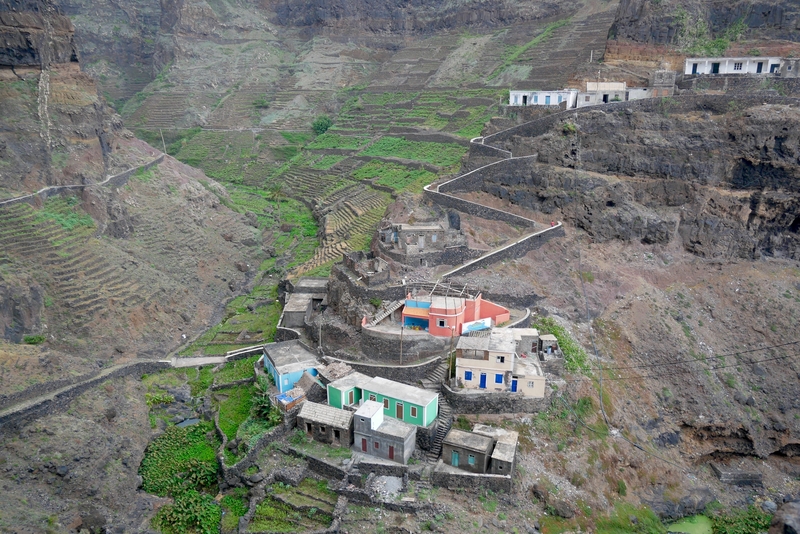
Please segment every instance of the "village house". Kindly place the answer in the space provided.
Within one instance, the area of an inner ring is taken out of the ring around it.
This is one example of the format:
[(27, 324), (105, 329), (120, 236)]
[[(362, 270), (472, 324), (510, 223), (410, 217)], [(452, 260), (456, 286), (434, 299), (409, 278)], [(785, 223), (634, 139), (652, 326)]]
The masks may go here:
[(725, 74), (761, 74), (765, 75), (770, 74), (776, 75), (781, 73), (782, 60), (778, 57), (754, 57), (717, 57), (695, 58), (685, 58), (684, 75)]
[(284, 393), (295, 387), (296, 384), (306, 371), (314, 377), (318, 374), (317, 367), (321, 365), (313, 352), (301, 342), (296, 340), (273, 343), (264, 345), (264, 356), (263, 360), (265, 373), (270, 374), (279, 392)]
[(282, 317), (281, 326), (291, 328), (300, 328), (310, 321), (312, 313), (322, 311), (327, 305), (327, 279), (307, 277), (299, 279), (295, 284), (290, 284), (289, 288), (290, 292), (285, 297), (285, 302)]
[(460, 219), (446, 217), (439, 220), (412, 224), (406, 223), (390, 223), (378, 231), (378, 250), (380, 255), (392, 260), (411, 266), (422, 266), (437, 265), (443, 261), (443, 254), (448, 250), (453, 251), (458, 250), (462, 255), (467, 247), (467, 240), (465, 235), (460, 229)]
[(519, 436), (518, 432), (492, 427), (487, 425), (475, 424), (471, 433), (453, 427), (448, 433), (443, 442), (442, 459), (444, 463), (471, 473), (503, 475), (512, 476), (516, 458), (516, 453)]
[(508, 321), (510, 317), (510, 311), (506, 308), (483, 299), (479, 293), (476, 298), (432, 295), (412, 298), (409, 293), (402, 311), (402, 325), (406, 328), (424, 330), (435, 336), (444, 337), (458, 336), (462, 334), (464, 324), (486, 319), (495, 325)]
[(444, 439), (442, 447), (442, 459), (444, 463), (469, 472), (481, 474), (488, 472), (489, 464), (493, 447), (493, 438), (468, 432), (454, 428), (452, 428)]
[(439, 394), (428, 390), (407, 385), (380, 377), (374, 377), (362, 387), (363, 398), (381, 403), (384, 408), (384, 415), (418, 426), (427, 427), (435, 421), (438, 415), (438, 398)]
[(351, 372), (351, 373), (331, 382), (327, 386), (327, 396), (328, 404), (337, 408), (356, 407), (360, 404), (363, 397), (363, 387), (373, 379), (359, 372)]
[(578, 93), (577, 100), (577, 108), (595, 105), (618, 101), (624, 101), (626, 97), (627, 86), (626, 82), (586, 82), (586, 90)]
[(385, 418), (383, 406), (380, 402), (366, 400), (353, 415), (354, 427), (354, 438), (353, 449), (360, 452), (399, 463), (406, 464), (413, 453), (415, 447), (417, 427), (392, 418)]
[(515, 90), (509, 91), (509, 106), (557, 106), (565, 102), (565, 107), (568, 109), (576, 107), (578, 91), (577, 89), (561, 89), (563, 90), (545, 91), (535, 91)]
[(546, 378), (535, 357), (539, 339), (538, 332), (534, 329), (494, 329), (487, 331), (472, 332), (460, 338), (456, 346), (456, 358), (455, 375), (457, 383), (463, 388), (519, 393), (525, 396), (540, 398), (545, 396)]
[(352, 445), (353, 413), (349, 411), (339, 409), (323, 404), (306, 401), (302, 406), (297, 416), (297, 427), (305, 432), (315, 440), (335, 446), (349, 447)]
[(488, 473), (500, 475), (512, 475), (515, 463), (517, 446), (519, 439), (519, 434), (518, 432), (476, 423), (471, 431), (475, 434), (490, 437), (494, 443), (494, 447), (491, 454)]

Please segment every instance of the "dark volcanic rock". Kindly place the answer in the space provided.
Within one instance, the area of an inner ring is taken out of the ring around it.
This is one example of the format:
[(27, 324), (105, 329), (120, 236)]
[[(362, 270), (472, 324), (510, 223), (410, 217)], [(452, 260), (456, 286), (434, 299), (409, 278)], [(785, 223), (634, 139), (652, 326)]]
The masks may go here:
[(800, 533), (800, 501), (795, 501), (791, 502), (787, 502), (780, 506), (771, 523), (769, 534), (795, 534)]

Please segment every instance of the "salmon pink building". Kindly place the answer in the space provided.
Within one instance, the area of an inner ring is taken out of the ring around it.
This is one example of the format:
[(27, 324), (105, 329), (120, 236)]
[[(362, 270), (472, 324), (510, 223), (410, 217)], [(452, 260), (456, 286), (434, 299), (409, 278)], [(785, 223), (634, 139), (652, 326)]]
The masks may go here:
[(412, 298), (409, 293), (402, 312), (402, 325), (406, 328), (424, 330), (435, 336), (441, 337), (460, 336), (465, 330), (465, 324), (480, 321), (488, 327), (504, 323), (510, 319), (510, 311), (504, 307), (483, 299), (480, 294), (474, 298), (454, 297), (433, 295), (424, 297)]

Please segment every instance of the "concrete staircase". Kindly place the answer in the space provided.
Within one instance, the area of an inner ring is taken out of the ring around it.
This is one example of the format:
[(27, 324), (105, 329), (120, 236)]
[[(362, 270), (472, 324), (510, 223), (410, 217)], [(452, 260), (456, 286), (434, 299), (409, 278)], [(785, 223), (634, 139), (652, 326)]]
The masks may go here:
[(425, 377), (421, 382), (424, 389), (440, 393), (438, 400), (439, 410), (437, 418), (437, 430), (432, 447), (426, 454), (429, 463), (437, 463), (441, 454), (443, 441), (450, 429), (453, 421), (452, 410), (446, 400), (441, 394), (441, 385), (447, 374), (447, 362), (445, 359)]
[(367, 325), (369, 327), (373, 327), (392, 313), (404, 305), (404, 300), (397, 300), (390, 303), (380, 311), (378, 313)]

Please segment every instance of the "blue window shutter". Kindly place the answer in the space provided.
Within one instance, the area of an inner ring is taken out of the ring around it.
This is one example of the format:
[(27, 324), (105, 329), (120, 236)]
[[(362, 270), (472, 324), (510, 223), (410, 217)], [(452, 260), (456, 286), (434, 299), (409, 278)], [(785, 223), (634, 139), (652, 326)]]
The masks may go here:
[(495, 377), (495, 383), (497, 383), (499, 384), (503, 382), (503, 374), (496, 374)]
[(467, 381), (471, 381), (472, 379), (472, 371), (465, 371), (465, 380)]

